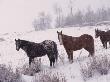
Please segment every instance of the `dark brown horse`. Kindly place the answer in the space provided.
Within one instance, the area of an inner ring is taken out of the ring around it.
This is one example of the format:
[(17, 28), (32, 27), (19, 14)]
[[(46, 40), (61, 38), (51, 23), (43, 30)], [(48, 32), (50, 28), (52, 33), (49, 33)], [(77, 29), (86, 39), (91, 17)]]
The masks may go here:
[(92, 36), (87, 34), (84, 34), (79, 37), (74, 37), (63, 34), (62, 35), (62, 31), (60, 32), (57, 31), (58, 37), (60, 44), (61, 45), (63, 45), (67, 53), (69, 61), (72, 62), (73, 62), (73, 51), (79, 50), (83, 48), (89, 52), (89, 56), (93, 56), (94, 54), (94, 40)]
[(109, 30), (105, 32), (106, 31), (100, 31), (102, 30), (95, 29), (95, 38), (98, 38), (100, 35), (100, 39), (103, 45), (103, 47), (107, 49), (107, 43), (108, 41), (110, 45), (110, 30)]

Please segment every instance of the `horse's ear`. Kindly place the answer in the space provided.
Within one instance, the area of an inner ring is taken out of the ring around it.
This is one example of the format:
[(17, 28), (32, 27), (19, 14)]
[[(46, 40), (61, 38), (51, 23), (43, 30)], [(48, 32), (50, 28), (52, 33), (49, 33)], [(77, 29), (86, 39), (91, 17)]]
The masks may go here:
[(20, 39), (17, 40), (20, 41)]
[(62, 35), (62, 31), (61, 29), (61, 33)]
[(59, 33), (58, 30), (57, 33)]
[(98, 28), (95, 30), (98, 31)]
[(16, 42), (16, 39), (15, 40)]
[(99, 30), (97, 29), (96, 27), (95, 31)]

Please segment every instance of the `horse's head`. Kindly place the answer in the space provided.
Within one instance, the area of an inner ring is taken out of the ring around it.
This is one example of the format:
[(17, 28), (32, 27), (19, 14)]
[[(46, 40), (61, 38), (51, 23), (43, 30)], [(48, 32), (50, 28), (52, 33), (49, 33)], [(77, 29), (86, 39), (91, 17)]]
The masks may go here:
[(16, 40), (15, 38), (16, 50), (19, 51), (21, 44), (21, 43), (20, 39)]
[(62, 31), (60, 32), (57, 31), (58, 36), (58, 40), (59, 40), (61, 46), (63, 44), (62, 37)]
[(95, 38), (98, 38), (100, 35), (100, 30), (96, 29), (95, 30)]

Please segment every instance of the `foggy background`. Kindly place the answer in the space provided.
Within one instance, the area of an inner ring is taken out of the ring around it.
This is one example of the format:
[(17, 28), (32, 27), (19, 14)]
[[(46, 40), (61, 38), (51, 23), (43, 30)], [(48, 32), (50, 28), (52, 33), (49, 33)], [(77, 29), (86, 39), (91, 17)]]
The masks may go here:
[[(93, 10), (95, 11), (99, 8), (103, 8), (105, 9), (109, 7), (110, 7), (110, 0), (0, 0), (0, 33), (9, 32), (19, 31), (23, 31), (33, 29), (33, 21), (38, 17), (40, 12), (44, 12), (50, 16), (52, 20), (51, 19), (52, 23), (52, 28), (56, 27), (54, 26), (56, 25), (53, 25), (55, 21), (55, 6), (61, 7), (63, 14), (63, 15), (67, 16), (66, 15), (71, 12), (70, 9), (71, 6), (73, 8), (72, 11), (73, 14), (79, 10), (83, 11), (84, 14), (87, 11), (88, 7)], [(70, 2), (71, 1), (73, 2)]]

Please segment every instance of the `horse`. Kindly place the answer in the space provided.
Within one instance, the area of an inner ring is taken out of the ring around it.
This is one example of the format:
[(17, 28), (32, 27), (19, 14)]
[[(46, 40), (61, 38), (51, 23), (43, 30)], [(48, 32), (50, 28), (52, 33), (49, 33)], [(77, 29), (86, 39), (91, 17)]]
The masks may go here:
[(89, 52), (89, 56), (87, 57), (92, 56), (94, 56), (94, 40), (92, 36), (87, 34), (84, 34), (79, 37), (75, 37), (66, 35), (61, 32), (63, 31), (59, 32), (57, 30), (58, 38), (60, 45), (63, 45), (65, 49), (68, 56), (69, 62), (71, 62), (72, 64), (73, 60), (73, 51), (75, 51), (79, 50), (83, 48)]
[(95, 38), (98, 38), (100, 35), (100, 39), (103, 45), (103, 47), (107, 49), (107, 43), (108, 41), (110, 46), (110, 30), (106, 31), (107, 32), (104, 31), (100, 31), (102, 30), (95, 29)]
[(49, 40), (44, 40), (43, 42), (39, 43), (32, 42), (24, 40), (19, 40), (21, 39), (16, 40), (15, 38), (16, 49), (18, 52), (20, 48), (25, 51), (27, 55), (29, 58), (29, 66), (30, 66), (32, 61), (34, 61), (34, 58), (37, 57), (41, 57), (46, 55), (46, 53), (50, 61), (50, 66), (52, 67), (53, 66), (54, 68), (54, 63), (57, 62), (58, 56), (57, 44), (53, 41)]

